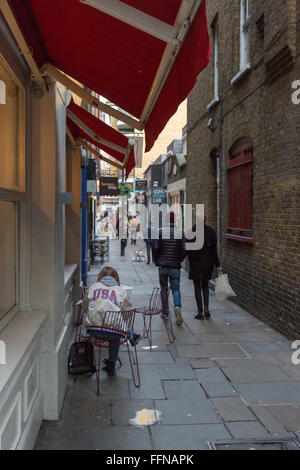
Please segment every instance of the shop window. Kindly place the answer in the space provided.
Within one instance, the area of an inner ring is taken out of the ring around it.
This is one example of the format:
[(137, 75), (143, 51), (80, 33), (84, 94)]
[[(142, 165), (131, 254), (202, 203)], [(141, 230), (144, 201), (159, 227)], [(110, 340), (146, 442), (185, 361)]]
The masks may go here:
[(227, 238), (233, 239), (250, 243), (253, 243), (253, 144), (251, 139), (247, 138), (243, 138), (236, 142), (231, 149), (229, 153), (228, 182), (228, 219)]
[[(19, 299), (19, 254), (21, 250), (19, 244), (20, 238), (20, 228), (18, 222), (22, 214), (20, 208), (22, 204), (22, 210), (24, 206), (20, 201), (25, 201), (25, 160), (24, 135), (25, 131), (24, 112), (24, 90), (8, 67), (0, 58), (0, 151), (1, 168), (0, 173), (0, 283), (1, 287), (0, 304), (0, 321), (8, 313), (14, 314), (18, 311)], [(1, 329), (6, 320), (0, 324)], [(24, 223), (21, 231), (25, 230)]]
[(4, 64), (0, 61), (0, 76), (1, 90), (0, 113), (0, 159), (1, 163), (0, 180), (0, 188), (21, 191), (25, 191), (25, 176), (24, 153), (24, 136), (23, 129), (24, 112), (23, 105), (24, 101), (23, 96), (23, 90), (13, 75)]
[(0, 319), (14, 307), (17, 303), (17, 242), (16, 238), (17, 230), (17, 204), (13, 202), (0, 201), (0, 271), (0, 283), (1, 287), (0, 304)]

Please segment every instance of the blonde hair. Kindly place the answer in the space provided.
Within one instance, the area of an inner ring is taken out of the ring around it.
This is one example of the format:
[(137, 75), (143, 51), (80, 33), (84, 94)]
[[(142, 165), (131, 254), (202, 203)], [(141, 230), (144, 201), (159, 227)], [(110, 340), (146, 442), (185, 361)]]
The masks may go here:
[(97, 280), (97, 282), (100, 282), (103, 277), (109, 276), (113, 277), (117, 282), (120, 287), (120, 281), (118, 273), (115, 269), (109, 266), (107, 266), (103, 268), (102, 269), (98, 275)]

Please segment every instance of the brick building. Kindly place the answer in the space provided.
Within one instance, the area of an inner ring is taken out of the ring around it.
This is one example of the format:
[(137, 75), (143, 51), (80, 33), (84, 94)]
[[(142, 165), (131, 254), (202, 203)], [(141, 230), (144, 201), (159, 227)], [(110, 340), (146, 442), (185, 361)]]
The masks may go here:
[(292, 103), (292, 83), (300, 78), (300, 0), (207, 0), (207, 12), (210, 29), (212, 54), (210, 66), (202, 73), (188, 101), (188, 131), (187, 144), (188, 154), (186, 174), (188, 203), (204, 203), (209, 224), (218, 231), (220, 253), (224, 269), (229, 275), (233, 287), (238, 295), (236, 300), (242, 307), (291, 338), (299, 338), (300, 328), (300, 290), (299, 286), (300, 266), (300, 131), (300, 106)]

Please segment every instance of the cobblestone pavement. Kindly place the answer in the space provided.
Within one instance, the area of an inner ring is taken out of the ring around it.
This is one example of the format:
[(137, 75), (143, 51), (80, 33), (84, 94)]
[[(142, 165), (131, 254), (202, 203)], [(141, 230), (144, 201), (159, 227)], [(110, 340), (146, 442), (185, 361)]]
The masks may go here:
[[(175, 344), (168, 344), (163, 322), (159, 317), (154, 319), (153, 350), (147, 350), (147, 340), (140, 341), (138, 348), (141, 377), (141, 387), (137, 390), (133, 384), (125, 351), (121, 352), (123, 367), (117, 368), (115, 378), (108, 377), (104, 371), (101, 375), (101, 396), (96, 395), (95, 376), (78, 378), (76, 383), (70, 378), (61, 417), (58, 422), (44, 422), (35, 449), (77, 449), (138, 450), (142, 449), (165, 450), (187, 450), (208, 449), (207, 441), (241, 439), (263, 439), (294, 438), (300, 435), (300, 366), (292, 365), (291, 358), (293, 352), (290, 341), (268, 327), (230, 301), (218, 303), (212, 291), (210, 297), (212, 319), (201, 322), (194, 319), (196, 311), (192, 282), (188, 280), (187, 274), (182, 272), (182, 288), (184, 325), (176, 327), (173, 314), (174, 331), (176, 336)], [(109, 264), (117, 268), (122, 283), (133, 287), (132, 296), (136, 307), (147, 305), (153, 288), (158, 285), (158, 275), (156, 266), (131, 261), (135, 248), (128, 245), (125, 257), (120, 257), (120, 241), (113, 241), (111, 245), (111, 254)], [(129, 422), (140, 410), (157, 410), (160, 421), (152, 426), (137, 426)], [(92, 283), (99, 270), (99, 266), (92, 268), (89, 274)], [(143, 318), (138, 317), (135, 330), (141, 332)]]

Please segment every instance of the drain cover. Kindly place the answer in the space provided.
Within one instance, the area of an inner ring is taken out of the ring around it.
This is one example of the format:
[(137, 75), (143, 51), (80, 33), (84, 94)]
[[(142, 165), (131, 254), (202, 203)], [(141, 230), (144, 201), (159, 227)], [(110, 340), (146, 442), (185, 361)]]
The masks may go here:
[(296, 439), (273, 439), (269, 440), (242, 440), (220, 441), (212, 441), (208, 442), (210, 450), (275, 450), (300, 450), (300, 442)]

